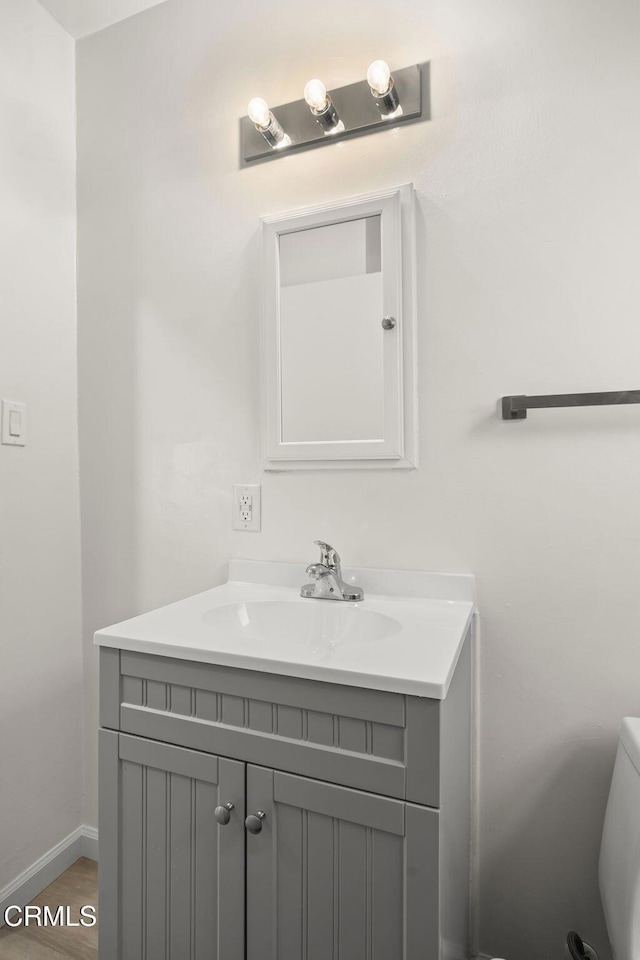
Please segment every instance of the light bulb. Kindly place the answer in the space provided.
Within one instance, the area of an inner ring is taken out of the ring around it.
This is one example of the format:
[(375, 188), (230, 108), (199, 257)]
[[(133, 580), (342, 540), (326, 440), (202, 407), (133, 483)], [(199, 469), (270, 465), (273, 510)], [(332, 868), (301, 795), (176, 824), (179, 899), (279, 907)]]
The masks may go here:
[(310, 107), (318, 112), (323, 111), (327, 104), (327, 93), (326, 88), (322, 81), (318, 79), (312, 79), (305, 84), (304, 93), (304, 99)]
[(256, 126), (265, 129), (270, 125), (271, 119), (271, 114), (270, 109), (266, 101), (261, 98), (257, 97), (250, 100), (247, 109), (248, 116)]
[(262, 137), (273, 149), (291, 145), (291, 139), (285, 134), (281, 125), (270, 109), (266, 101), (261, 98), (253, 98), (249, 103), (247, 109), (248, 117), (254, 124), (257, 131)]
[(367, 71), (367, 81), (372, 90), (379, 96), (383, 96), (388, 92), (390, 85), (391, 73), (388, 64), (382, 60), (377, 60), (370, 64)]

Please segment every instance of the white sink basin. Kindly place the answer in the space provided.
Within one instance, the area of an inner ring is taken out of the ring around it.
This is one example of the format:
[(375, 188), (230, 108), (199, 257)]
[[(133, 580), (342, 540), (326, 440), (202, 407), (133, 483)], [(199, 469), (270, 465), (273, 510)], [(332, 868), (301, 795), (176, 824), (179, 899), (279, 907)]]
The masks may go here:
[(366, 609), (353, 603), (340, 601), (303, 599), (287, 601), (253, 601), (236, 603), (215, 607), (203, 614), (203, 619), (215, 632), (225, 636), (228, 640), (235, 639), (241, 644), (253, 645), (255, 641), (268, 645), (278, 645), (278, 650), (294, 652), (302, 646), (314, 652), (320, 660), (329, 659), (333, 649), (341, 644), (367, 644), (389, 639), (403, 629), (398, 620), (384, 614)]
[(300, 585), (306, 582), (305, 565), (256, 561), (230, 561), (228, 582), (215, 588), (96, 632), (96, 644), (136, 652), (189, 660), (440, 699), (444, 698), (474, 612), (474, 584), (472, 576), (403, 571), (343, 568), (344, 579), (364, 587), (364, 601), (349, 602), (300, 598)]

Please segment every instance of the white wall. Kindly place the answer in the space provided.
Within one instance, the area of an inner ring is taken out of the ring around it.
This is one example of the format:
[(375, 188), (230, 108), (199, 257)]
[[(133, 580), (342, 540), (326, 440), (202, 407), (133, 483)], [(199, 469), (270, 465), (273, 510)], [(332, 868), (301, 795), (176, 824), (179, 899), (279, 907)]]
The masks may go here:
[(101, 30), (118, 21), (134, 15), (164, 0), (39, 0), (42, 4), (67, 31), (74, 37), (80, 37)]
[(80, 557), (78, 477), (75, 270), (75, 144), (74, 43), (35, 0), (1, 0), (0, 19), (0, 397), (28, 403), (28, 446), (0, 448), (0, 890), (79, 825), (81, 812), (82, 647), (80, 629)]
[[(313, 538), (327, 538), (350, 563), (476, 573), (483, 621), (481, 672), (480, 951), (525, 960), (559, 957), (564, 936), (572, 926), (608, 955), (596, 877), (599, 838), (619, 719), (640, 710), (638, 635), (640, 616), (640, 414), (636, 407), (533, 413), (525, 423), (502, 423), (495, 414), (500, 395), (638, 387), (640, 202), (638, 99), (640, 91), (640, 14), (635, 0), (413, 0), (327, 0), (314, 20), (299, 2), (173, 0), (79, 44), (79, 285), (81, 454), (85, 557), (85, 643), (94, 628), (210, 586), (223, 578), (228, 556), (314, 560)], [(262, 534), (230, 532), (231, 484), (259, 480), (259, 216), (408, 181), (416, 183), (419, 206), (419, 243), (421, 468), (415, 472), (264, 475)], [(362, 78), (368, 63), (381, 55), (397, 67), (431, 59), (434, 120), (238, 170), (238, 122), (251, 95), (263, 95), (274, 105), (298, 98), (308, 77), (320, 74), (329, 88)], [(88, 689), (88, 820), (95, 818), (95, 657)]]

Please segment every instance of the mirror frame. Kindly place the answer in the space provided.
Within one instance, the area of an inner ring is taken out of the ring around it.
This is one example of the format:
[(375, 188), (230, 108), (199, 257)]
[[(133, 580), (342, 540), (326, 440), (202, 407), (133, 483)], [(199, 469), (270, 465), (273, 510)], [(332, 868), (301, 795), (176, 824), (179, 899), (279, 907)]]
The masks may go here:
[[(417, 354), (415, 244), (415, 204), (413, 184), (406, 184), (386, 190), (312, 207), (281, 215), (261, 218), (263, 245), (263, 286), (262, 363), (263, 421), (262, 425), (264, 469), (272, 471), (316, 469), (411, 468), (417, 467)], [(280, 291), (279, 240), (283, 234), (379, 215), (381, 219), (382, 245), (383, 304), (380, 317), (391, 315), (397, 322), (390, 335), (396, 337), (396, 348), (391, 357), (386, 350), (384, 371), (386, 399), (384, 437), (379, 440), (311, 441), (283, 442), (280, 361)]]

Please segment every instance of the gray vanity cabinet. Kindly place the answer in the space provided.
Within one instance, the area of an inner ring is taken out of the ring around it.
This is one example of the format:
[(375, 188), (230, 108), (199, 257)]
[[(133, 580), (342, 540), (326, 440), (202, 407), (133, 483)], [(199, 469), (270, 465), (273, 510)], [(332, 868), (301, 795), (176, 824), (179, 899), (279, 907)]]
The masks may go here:
[[(102, 647), (100, 667), (100, 960), (450, 960), (469, 956), (470, 806), (471, 781), (471, 641), (466, 639), (444, 701)], [(220, 810), (233, 803), (228, 820)]]
[[(383, 797), (250, 765), (247, 772), (247, 809), (266, 813), (260, 834), (247, 833), (247, 960), (330, 960), (334, 958), (394, 960), (437, 957), (438, 944), (438, 816), (435, 811)], [(405, 893), (410, 893), (405, 915)]]
[[(102, 729), (100, 733), (100, 770), (103, 807), (101, 824), (111, 842), (100, 846), (100, 878), (112, 877), (101, 890), (100, 957), (109, 960), (179, 960), (243, 960), (245, 873), (243, 864), (245, 767), (243, 763)], [(233, 815), (224, 829), (220, 829), (214, 815), (215, 807), (233, 801)]]

